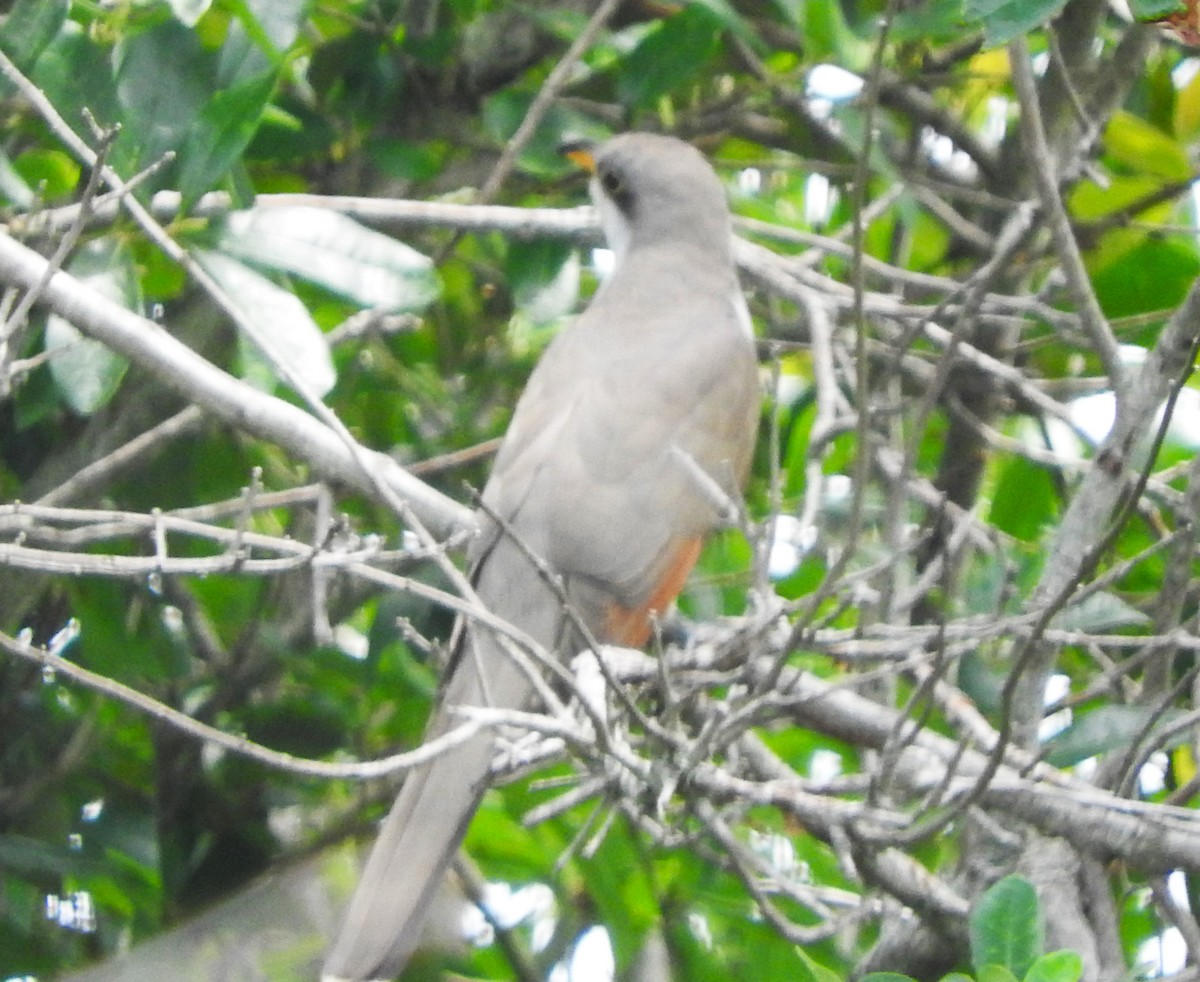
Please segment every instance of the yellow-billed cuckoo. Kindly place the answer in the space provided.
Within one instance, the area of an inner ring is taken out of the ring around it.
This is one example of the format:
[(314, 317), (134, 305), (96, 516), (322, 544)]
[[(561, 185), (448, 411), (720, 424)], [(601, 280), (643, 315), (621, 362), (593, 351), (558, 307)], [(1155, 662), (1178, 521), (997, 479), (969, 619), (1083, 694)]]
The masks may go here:
[[(723, 521), (719, 490), (736, 498), (749, 470), (760, 403), (754, 340), (733, 260), (730, 217), (722, 185), (702, 155), (678, 138), (627, 133), (593, 150), (568, 152), (592, 171), (591, 191), (608, 244), (615, 253), (615, 268), (585, 311), (548, 346), (520, 399), (483, 494), (482, 532), (470, 551), (471, 576), (479, 598), (489, 609), (565, 660), (587, 646), (530, 554), (556, 574), (578, 617), (598, 642), (635, 647), (646, 644), (655, 617), (673, 602), (698, 556), (703, 538)], [(488, 784), (495, 736), (486, 731), (409, 775), (382, 829), (325, 967), (325, 979), (390, 979), (400, 971), (416, 945), (430, 901)], [(427, 734), (432, 738), (459, 723), (449, 706), (530, 707), (535, 690), (493, 631), (466, 624)]]

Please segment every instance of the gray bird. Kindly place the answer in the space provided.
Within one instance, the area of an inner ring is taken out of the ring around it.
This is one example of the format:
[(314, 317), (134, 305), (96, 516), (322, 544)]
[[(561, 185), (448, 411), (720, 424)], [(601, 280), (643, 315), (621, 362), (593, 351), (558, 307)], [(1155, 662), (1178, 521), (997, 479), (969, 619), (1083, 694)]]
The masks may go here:
[[(565, 660), (587, 647), (585, 640), (527, 554), (535, 554), (557, 575), (578, 617), (598, 642), (640, 648), (650, 637), (654, 617), (673, 603), (700, 552), (703, 538), (723, 522), (720, 493), (736, 499), (748, 473), (759, 412), (760, 394), (752, 327), (733, 264), (730, 215), (721, 183), (700, 152), (676, 138), (637, 133), (615, 137), (593, 152), (576, 147), (567, 153), (592, 172), (590, 188), (616, 266), (587, 309), (548, 346), (520, 399), (483, 494), (482, 531), (470, 550), (471, 579), (486, 608)], [(399, 973), (416, 946), (432, 897), (486, 789), (496, 741), (486, 731), (409, 775), (379, 835), (324, 969), (326, 980), (390, 979)], [(532, 707), (534, 688), (494, 633), (477, 624), (464, 627), (427, 736), (443, 734), (460, 722), (448, 706)], [(502, 517), (511, 535), (488, 515)]]

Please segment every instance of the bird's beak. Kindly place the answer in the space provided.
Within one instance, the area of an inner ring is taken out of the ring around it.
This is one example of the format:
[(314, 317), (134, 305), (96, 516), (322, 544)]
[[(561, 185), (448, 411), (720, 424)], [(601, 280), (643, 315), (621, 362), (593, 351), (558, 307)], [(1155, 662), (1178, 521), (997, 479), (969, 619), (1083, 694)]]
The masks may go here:
[(588, 174), (592, 174), (596, 171), (595, 150), (595, 144), (585, 140), (575, 140), (562, 143), (559, 148), (559, 153), (573, 162)]

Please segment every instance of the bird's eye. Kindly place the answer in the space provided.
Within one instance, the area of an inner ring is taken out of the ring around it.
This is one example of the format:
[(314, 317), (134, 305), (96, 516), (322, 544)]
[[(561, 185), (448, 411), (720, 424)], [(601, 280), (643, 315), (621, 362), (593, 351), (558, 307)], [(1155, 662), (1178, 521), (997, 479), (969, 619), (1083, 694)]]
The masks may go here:
[(615, 173), (611, 171), (604, 171), (599, 177), (601, 186), (609, 196), (614, 197), (620, 195), (623, 189), (623, 183), (620, 177)]

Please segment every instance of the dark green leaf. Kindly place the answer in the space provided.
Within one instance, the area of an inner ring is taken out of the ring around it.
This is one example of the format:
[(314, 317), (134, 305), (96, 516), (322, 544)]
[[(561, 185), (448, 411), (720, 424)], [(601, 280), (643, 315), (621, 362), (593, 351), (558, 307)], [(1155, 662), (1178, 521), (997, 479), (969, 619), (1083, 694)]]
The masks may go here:
[(1150, 622), (1150, 618), (1115, 594), (1106, 592), (1090, 594), (1080, 603), (1071, 606), (1055, 616), (1049, 624), (1053, 629), (1099, 633), (1111, 632), (1115, 630), (1145, 625)]
[(252, 706), (241, 717), (248, 738), (277, 750), (300, 756), (313, 758), (336, 751), (342, 738), (342, 721), (327, 699), (320, 694), (299, 693), (292, 696), (286, 696), (269, 704)]
[(445, 143), (435, 142), (416, 144), (411, 141), (387, 138), (372, 144), (367, 148), (372, 160), (385, 174), (404, 180), (421, 182), (430, 180), (438, 174), (444, 165), (449, 149)]
[(66, 21), (70, 6), (69, 0), (16, 0), (6, 17), (0, 30), (0, 47), (20, 70), (28, 72), (43, 51), (57, 35)]
[[(69, 125), (78, 132), (84, 127), (83, 112), (85, 106), (101, 126), (108, 127), (122, 120), (108, 51), (93, 42), (77, 23), (68, 20), (59, 33), (43, 51), (32, 70), (31, 78), (53, 104)], [(124, 163), (117, 152), (110, 157), (110, 163)]]
[(993, 46), (1002, 44), (1037, 27), (1057, 15), (1066, 4), (1066, 0), (967, 0), (965, 11), (966, 19), (981, 21), (984, 27), (986, 43)]
[(690, 0), (691, 5), (702, 7), (707, 11), (719, 22), (722, 27), (743, 41), (760, 50), (764, 50), (764, 46), (747, 18), (737, 11), (729, 0)]
[(960, 664), (959, 675), (959, 684), (962, 689), (980, 709), (986, 712), (995, 712), (1000, 709), (1003, 688), (1008, 676), (1006, 667), (992, 664), (980, 650), (974, 650), (965, 654)]
[(1080, 713), (1072, 724), (1048, 740), (1045, 747), (1045, 759), (1055, 767), (1069, 767), (1085, 759), (1130, 746), (1130, 742), (1143, 732), (1156, 714), (1166, 723), (1177, 716), (1176, 712), (1160, 713), (1153, 707), (1110, 705), (1101, 705), (1085, 713)]
[(618, 79), (618, 94), (623, 102), (639, 107), (651, 106), (661, 96), (685, 84), (702, 81), (704, 69), (716, 54), (721, 30), (721, 23), (703, 6), (690, 5), (655, 26), (633, 50), (620, 68)]
[(246, 153), (247, 161), (295, 161), (317, 155), (326, 154), (337, 139), (337, 132), (326, 117), (288, 98), (286, 93), (280, 92), (274, 101), (267, 105)]
[(252, 139), (275, 86), (275, 73), (270, 73), (244, 80), (214, 95), (189, 130), (182, 154), (179, 188), (186, 208), (204, 193), (212, 189), (229, 171)]
[(574, 310), (579, 296), (580, 270), (578, 252), (568, 244), (548, 241), (514, 244), (508, 249), (507, 268), (518, 317), (535, 333), (539, 327), (555, 323)]
[(961, 38), (963, 32), (964, 8), (963, 0), (938, 0), (940, 2), (916, 5), (898, 12), (891, 30), (897, 37), (927, 43), (940, 40), (955, 40)]
[(51, 846), (30, 837), (6, 833), (0, 835), (0, 867), (10, 871), (17, 871), (28, 874), (42, 874), (51, 873), (57, 876), (67, 877), (76, 872), (84, 865), (91, 865), (69, 850), (66, 846)]
[(156, 27), (134, 36), (116, 51), (116, 88), (121, 110), (122, 131), (117, 143), (118, 148), (140, 168), (157, 161), (166, 153), (182, 148), (216, 90), (214, 55), (202, 48), (196, 35), (175, 20), (169, 20)]
[(1129, 0), (1129, 6), (1132, 16), (1137, 20), (1154, 20), (1162, 18), (1174, 13), (1185, 11), (1188, 6), (1181, 0)]

